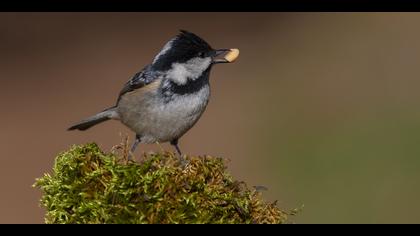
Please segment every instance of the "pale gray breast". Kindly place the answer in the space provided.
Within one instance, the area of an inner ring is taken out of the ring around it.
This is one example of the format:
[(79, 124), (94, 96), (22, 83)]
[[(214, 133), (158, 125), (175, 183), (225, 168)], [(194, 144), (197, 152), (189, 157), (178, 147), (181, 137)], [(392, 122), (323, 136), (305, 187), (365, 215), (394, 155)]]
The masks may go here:
[[(121, 121), (135, 132), (142, 136), (142, 142), (149, 143), (158, 141), (161, 142), (171, 141), (172, 139), (179, 138), (193, 126), (201, 116), (205, 109), (209, 100), (210, 92), (209, 85), (205, 85), (199, 90), (193, 94), (177, 95), (175, 94), (169, 101), (165, 101), (164, 98), (157, 93), (157, 89), (140, 89), (140, 91), (135, 91), (122, 97), (118, 106), (118, 112), (120, 113)], [(150, 86), (160, 86), (160, 81)]]

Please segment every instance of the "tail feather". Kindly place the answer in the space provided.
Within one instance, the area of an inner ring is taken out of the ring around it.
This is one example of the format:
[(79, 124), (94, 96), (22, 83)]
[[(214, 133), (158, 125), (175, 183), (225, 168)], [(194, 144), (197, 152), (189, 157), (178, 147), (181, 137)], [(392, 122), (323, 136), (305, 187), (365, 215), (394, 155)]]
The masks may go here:
[(115, 107), (111, 107), (97, 114), (87, 118), (74, 125), (67, 129), (68, 130), (82, 130), (80, 131), (86, 130), (95, 125), (103, 122), (116, 117), (116, 109)]

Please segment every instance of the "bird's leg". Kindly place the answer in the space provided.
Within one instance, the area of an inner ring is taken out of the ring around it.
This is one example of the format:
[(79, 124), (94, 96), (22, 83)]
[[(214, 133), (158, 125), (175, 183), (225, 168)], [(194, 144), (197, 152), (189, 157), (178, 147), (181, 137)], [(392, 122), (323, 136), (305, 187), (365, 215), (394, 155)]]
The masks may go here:
[(134, 160), (132, 158), (132, 155), (136, 149), (141, 140), (141, 137), (138, 135), (136, 135), (134, 143), (133, 143), (128, 156), (128, 160), (130, 161)]
[(181, 157), (182, 153), (178, 145), (178, 139), (175, 139), (171, 141), (170, 144), (174, 146), (176, 149), (176, 150)]
[(182, 153), (178, 145), (178, 139), (175, 139), (171, 141), (170, 144), (174, 146), (176, 150), (179, 155), (179, 159), (182, 165), (183, 166), (184, 166), (188, 163), (187, 162), (182, 156)]

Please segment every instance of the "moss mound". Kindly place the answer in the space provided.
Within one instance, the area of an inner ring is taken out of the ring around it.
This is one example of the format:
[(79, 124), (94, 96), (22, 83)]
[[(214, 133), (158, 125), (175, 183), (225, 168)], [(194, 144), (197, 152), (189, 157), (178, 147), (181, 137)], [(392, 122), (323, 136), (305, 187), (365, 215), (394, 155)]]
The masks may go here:
[(178, 158), (172, 153), (167, 152), (145, 155), (140, 162), (126, 162), (126, 154), (108, 153), (103, 153), (95, 143), (84, 145), (74, 146), (69, 150), (58, 155), (51, 174), (46, 174), (41, 178), (37, 179), (34, 186), (40, 188), (42, 192), (41, 204), (47, 211), (45, 219), (46, 223), (285, 223), (288, 214), (279, 209), (275, 203), (265, 203), (262, 199), (260, 193), (247, 187), (245, 183), (233, 180), (231, 176), (227, 173), (224, 159), (209, 156), (199, 157), (187, 157), (189, 165), (182, 167)]

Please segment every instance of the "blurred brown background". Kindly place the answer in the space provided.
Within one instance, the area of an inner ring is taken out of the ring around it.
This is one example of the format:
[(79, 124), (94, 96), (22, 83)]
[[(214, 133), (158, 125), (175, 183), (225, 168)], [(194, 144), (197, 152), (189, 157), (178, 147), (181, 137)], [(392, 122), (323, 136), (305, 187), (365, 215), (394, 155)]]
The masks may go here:
[[(66, 128), (74, 122), (114, 104), (122, 85), (136, 72), (150, 62), (166, 41), (176, 34), (178, 29), (187, 29), (203, 37), (215, 48), (237, 47), (242, 51), (239, 60), (233, 64), (216, 66), (212, 72), (212, 98), (205, 114), (195, 127), (180, 141), (184, 153), (219, 155), (231, 159), (229, 167), (234, 176), (253, 185), (264, 185), (270, 189), (263, 195), (270, 200), (278, 199), (280, 206), (291, 209), (305, 205), (302, 212), (291, 220), (300, 223), (420, 223), (420, 92), (420, 30), (420, 14), (414, 13), (61, 13), (0, 13), (0, 184), (2, 188), (0, 198), (0, 223), (42, 223), (44, 211), (38, 205), (41, 192), (31, 187), (35, 179), (51, 169), (55, 155), (59, 152), (68, 149), (70, 145), (94, 141), (107, 151), (122, 140), (120, 135), (134, 135), (117, 121), (110, 121), (84, 132), (67, 132)], [(159, 150), (155, 145), (141, 145), (140, 150)]]

